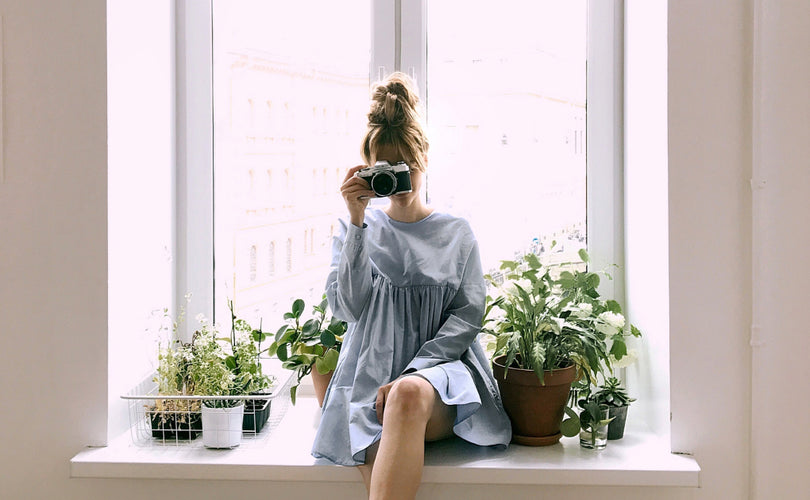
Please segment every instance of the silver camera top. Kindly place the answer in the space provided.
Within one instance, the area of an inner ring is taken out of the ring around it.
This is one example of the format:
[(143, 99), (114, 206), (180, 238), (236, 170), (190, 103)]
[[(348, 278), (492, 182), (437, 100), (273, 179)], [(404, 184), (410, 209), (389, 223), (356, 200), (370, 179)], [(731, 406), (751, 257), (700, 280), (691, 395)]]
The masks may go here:
[(383, 170), (390, 170), (394, 172), (394, 173), (410, 171), (410, 167), (404, 161), (400, 161), (393, 165), (391, 165), (388, 161), (380, 160), (375, 163), (375, 165), (364, 170), (370, 171)]

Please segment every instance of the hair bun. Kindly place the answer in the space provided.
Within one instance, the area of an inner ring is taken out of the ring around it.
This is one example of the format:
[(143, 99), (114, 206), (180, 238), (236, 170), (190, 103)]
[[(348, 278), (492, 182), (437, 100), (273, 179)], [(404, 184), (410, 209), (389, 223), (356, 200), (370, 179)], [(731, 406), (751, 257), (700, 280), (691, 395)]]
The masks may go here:
[(368, 165), (375, 159), (377, 149), (383, 146), (394, 146), (414, 168), (423, 171), (425, 167), (423, 158), (428, 148), (428, 142), (421, 121), (421, 108), (415, 82), (406, 74), (399, 72), (391, 74), (386, 80), (372, 85), (371, 104), (368, 114), (368, 130), (363, 141), (362, 155)]
[(390, 92), (387, 92), (385, 96), (384, 106), (384, 110), (385, 120), (389, 123), (387, 124), (393, 125), (396, 121), (398, 97), (397, 95)]

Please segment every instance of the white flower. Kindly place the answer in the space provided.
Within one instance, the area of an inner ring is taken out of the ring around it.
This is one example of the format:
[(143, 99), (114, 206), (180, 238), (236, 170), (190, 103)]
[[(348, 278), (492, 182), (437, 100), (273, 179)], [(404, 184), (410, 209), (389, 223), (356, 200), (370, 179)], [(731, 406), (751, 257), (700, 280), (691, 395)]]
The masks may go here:
[(597, 330), (607, 335), (613, 335), (619, 332), (624, 327), (625, 321), (624, 316), (620, 314), (607, 311), (600, 314), (597, 318), (595, 326)]
[(518, 286), (528, 293), (532, 293), (532, 284), (530, 280), (523, 278), (515, 280), (506, 280), (501, 287), (504, 292), (508, 295), (517, 296), (519, 293), (517, 288)]
[(584, 302), (576, 305), (571, 313), (576, 317), (581, 318), (585, 318), (590, 317), (593, 311), (593, 306), (589, 303)]
[(207, 323), (208, 320), (207, 319), (203, 313), (199, 313), (195, 318), (198, 323), (203, 324)]
[(610, 365), (615, 368), (624, 368), (629, 366), (633, 364), (638, 358), (638, 351), (635, 349), (630, 349), (619, 361), (612, 355), (610, 355)]

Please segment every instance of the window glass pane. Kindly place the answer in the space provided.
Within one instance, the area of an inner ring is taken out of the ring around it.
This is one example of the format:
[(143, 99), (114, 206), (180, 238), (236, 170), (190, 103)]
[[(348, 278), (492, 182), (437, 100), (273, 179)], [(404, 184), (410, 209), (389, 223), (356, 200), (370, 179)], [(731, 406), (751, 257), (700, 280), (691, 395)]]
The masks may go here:
[(338, 190), (346, 169), (357, 164), (368, 102), (369, 78), (370, 0), (346, 2), (326, 0), (299, 2), (275, 0), (214, 0), (213, 5), (213, 43), (215, 223), (215, 303), (217, 320), (227, 322), (226, 298), (233, 299), (241, 317), (254, 321), (263, 316), (266, 329), (274, 328), (294, 298), (305, 298), (309, 307), (321, 298), (327, 274), (334, 221), (346, 211)]
[[(445, 0), (428, 3), (427, 114), (430, 138), (428, 197), (431, 204), (469, 219), (479, 239), (485, 272), (498, 266), (500, 261), (530, 250), (543, 254), (548, 262), (577, 260), (577, 250), (585, 246), (586, 193), (585, 132), (586, 46), (586, 0), (471, 2), (467, 0)], [(552, 240), (558, 244), (551, 250)]]

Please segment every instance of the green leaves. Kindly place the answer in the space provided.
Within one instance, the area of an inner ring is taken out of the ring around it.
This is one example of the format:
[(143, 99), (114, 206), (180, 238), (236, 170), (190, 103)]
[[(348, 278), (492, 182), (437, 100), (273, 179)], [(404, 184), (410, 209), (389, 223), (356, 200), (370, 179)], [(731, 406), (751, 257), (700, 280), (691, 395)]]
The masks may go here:
[(277, 356), (284, 368), (294, 371), (298, 382), (291, 388), (291, 399), (294, 403), (298, 385), (304, 376), (308, 375), (314, 367), (320, 373), (324, 374), (335, 369), (339, 356), (339, 352), (347, 326), (347, 322), (328, 316), (328, 300), (324, 294), (320, 303), (312, 307), (312, 317), (302, 322), (304, 312), (306, 305), (303, 299), (294, 299), (290, 311), (284, 314), (285, 324), (278, 329), (275, 335), (275, 341), (269, 350), (270, 354)]
[(529, 264), (530, 268), (536, 270), (536, 269), (540, 269), (542, 266), (538, 258), (535, 254), (531, 253), (527, 253), (525, 257), (527, 263)]
[(292, 314), (294, 318), (299, 319), (304, 310), (305, 302), (301, 299), (297, 299), (293, 302), (292, 309)]
[(326, 331), (321, 332), (320, 341), (325, 347), (330, 348), (336, 344), (337, 340), (335, 334), (328, 330), (324, 330)]
[(627, 354), (627, 348), (625, 342), (621, 336), (614, 336), (612, 345), (610, 350), (610, 354), (614, 356), (616, 360), (619, 360)]
[(561, 424), (561, 432), (564, 436), (568, 437), (572, 437), (576, 436), (579, 432), (581, 424), (580, 419), (576, 412), (567, 405), (564, 409), (566, 414), (569, 418), (563, 420)]
[(339, 355), (338, 351), (331, 349), (327, 350), (323, 357), (317, 358), (315, 362), (315, 367), (320, 374), (324, 375), (332, 371), (336, 368)]

